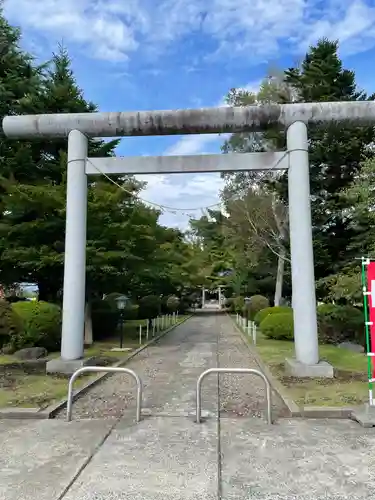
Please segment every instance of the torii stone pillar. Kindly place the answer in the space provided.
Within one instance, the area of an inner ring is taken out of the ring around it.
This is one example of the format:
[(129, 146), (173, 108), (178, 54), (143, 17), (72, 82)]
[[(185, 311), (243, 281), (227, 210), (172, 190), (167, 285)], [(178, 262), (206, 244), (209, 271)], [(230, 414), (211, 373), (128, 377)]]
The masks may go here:
[(288, 187), (291, 259), (292, 277), (292, 297), (295, 332), (294, 336), (296, 359), (286, 359), (286, 369), (292, 375), (301, 377), (306, 376), (333, 377), (333, 368), (327, 363), (319, 360), (316, 307), (313, 248), (310, 199), (308, 148), (307, 128), (305, 123), (298, 121), (289, 126), (287, 130), (287, 147), (289, 154)]

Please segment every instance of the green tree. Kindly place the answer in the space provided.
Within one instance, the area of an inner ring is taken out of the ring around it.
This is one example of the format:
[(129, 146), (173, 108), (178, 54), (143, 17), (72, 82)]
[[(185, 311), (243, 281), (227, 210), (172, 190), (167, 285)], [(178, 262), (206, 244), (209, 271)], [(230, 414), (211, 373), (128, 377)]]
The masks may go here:
[[(32, 153), (24, 169), (19, 169), (11, 176), (2, 175), (3, 203), (3, 217), (0, 229), (0, 252), (2, 265), (1, 276), (3, 282), (25, 281), (38, 283), (40, 300), (55, 300), (61, 287), (65, 224), (65, 192), (67, 149), (67, 140), (35, 140), (30, 147)], [(86, 102), (70, 68), (70, 61), (67, 53), (61, 46), (59, 52), (55, 54), (42, 75), (40, 90), (29, 95), (28, 102), (33, 113), (44, 112), (56, 113), (71, 112), (93, 112), (97, 108), (91, 103)], [(89, 156), (113, 155), (117, 141), (107, 142), (92, 139), (89, 143)], [(20, 143), (21, 152), (28, 144), (24, 146)]]
[[(374, 127), (353, 127), (332, 123), (309, 128), (309, 138), (310, 180), (312, 200), (312, 214), (316, 251), (316, 278), (323, 277), (342, 268), (352, 257), (350, 250), (350, 243), (355, 234), (346, 216), (346, 211), (351, 207), (341, 195), (342, 191), (349, 186), (360, 170), (363, 159), (374, 155), (368, 146), (374, 139)], [(344, 68), (341, 60), (338, 55), (338, 43), (323, 39), (315, 47), (311, 47), (300, 68), (291, 68), (286, 73), (286, 81), (297, 90), (300, 102), (344, 101), (369, 100), (374, 98), (357, 89), (354, 72)]]
[[(320, 279), (338, 272), (352, 257), (350, 242), (358, 233), (359, 228), (352, 228), (346, 215), (350, 207), (347, 202), (340, 194), (352, 181), (360, 170), (363, 159), (374, 155), (368, 146), (374, 140), (374, 127), (346, 127), (333, 122), (309, 128), (309, 148), (313, 230), (316, 278)], [(308, 102), (351, 101), (373, 99), (357, 89), (354, 72), (344, 68), (341, 60), (338, 55), (338, 43), (324, 39), (309, 49), (300, 67), (288, 69), (282, 76), (278, 74), (264, 83), (257, 96), (233, 91), (228, 95), (229, 102), (238, 105), (246, 104), (246, 100), (256, 102)], [(232, 136), (224, 146), (224, 152), (237, 151), (282, 150), (286, 147), (285, 134), (273, 129), (259, 134), (245, 134)], [(275, 179), (269, 175), (260, 178), (258, 173), (253, 174), (231, 174), (227, 181), (228, 189), (232, 191), (248, 188), (249, 182), (267, 183), (272, 185), (283, 201), (287, 204), (287, 174)]]
[[(24, 114), (33, 112), (32, 103), (36, 96), (40, 95), (42, 87), (42, 78), (43, 66), (37, 67), (34, 63), (32, 56), (19, 48), (21, 35), (20, 30), (10, 26), (4, 17), (0, 3), (0, 54), (1, 58), (0, 71), (0, 120), (2, 121), (5, 115)], [(0, 176), (7, 178), (17, 178), (23, 180), (36, 178), (37, 174), (30, 166), (33, 162), (34, 149), (32, 144), (26, 141), (19, 141), (9, 140), (1, 135), (0, 140)]]

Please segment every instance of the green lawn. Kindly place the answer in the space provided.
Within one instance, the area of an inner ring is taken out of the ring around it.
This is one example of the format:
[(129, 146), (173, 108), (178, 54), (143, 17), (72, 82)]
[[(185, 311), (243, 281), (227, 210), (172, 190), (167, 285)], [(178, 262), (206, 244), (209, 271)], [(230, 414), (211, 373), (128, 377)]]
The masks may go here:
[(303, 379), (285, 376), (284, 371), (284, 364), (285, 358), (294, 357), (294, 342), (267, 339), (258, 330), (256, 349), (262, 359), (269, 367), (273, 375), (282, 383), (290, 397), (301, 407), (306, 406), (351, 406), (358, 405), (368, 400), (367, 367), (367, 356), (331, 345), (320, 345), (320, 357), (334, 366), (335, 370), (335, 379)]
[[(42, 373), (26, 374), (19, 370), (11, 369), (7, 370), (6, 365), (18, 363), (18, 359), (10, 355), (0, 355), (0, 363), (1, 367), (0, 378), (0, 407), (43, 408), (66, 397), (67, 393), (68, 381), (67, 377), (53, 376)], [(128, 357), (131, 351), (118, 352), (110, 350), (114, 347), (119, 347), (119, 333), (116, 337), (97, 342), (90, 347), (85, 349), (85, 357), (98, 357), (105, 360), (105, 364), (110, 365)], [(124, 326), (124, 334), (123, 347), (134, 349), (139, 348), (139, 325), (146, 326), (146, 320), (135, 320), (126, 322)], [(85, 384), (90, 379), (95, 378), (98, 374), (90, 374), (90, 375), (79, 377), (75, 383), (75, 387), (79, 387)], [(60, 356), (60, 352), (53, 352), (48, 355), (49, 359)], [(146, 343), (146, 329), (144, 329), (143, 336), (143, 343)], [(188, 316), (180, 316), (178, 323), (182, 322)], [(151, 331), (148, 339), (152, 338)]]

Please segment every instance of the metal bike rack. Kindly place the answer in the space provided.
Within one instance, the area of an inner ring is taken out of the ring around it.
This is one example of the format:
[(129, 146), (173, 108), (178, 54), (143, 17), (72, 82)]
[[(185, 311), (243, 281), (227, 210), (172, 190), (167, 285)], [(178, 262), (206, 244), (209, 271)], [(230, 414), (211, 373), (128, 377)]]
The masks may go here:
[(266, 393), (267, 413), (267, 422), (270, 426), (272, 424), (271, 411), (272, 403), (271, 394), (271, 390), (269, 382), (265, 375), (261, 372), (257, 370), (253, 369), (239, 368), (211, 368), (203, 372), (199, 377), (197, 381), (196, 392), (196, 419), (197, 423), (201, 423), (201, 408), (202, 404), (201, 399), (201, 388), (204, 378), (208, 375), (212, 373), (232, 373), (249, 374), (253, 374), (258, 376), (262, 378), (265, 384)]
[(91, 372), (121, 373), (127, 374), (134, 378), (137, 385), (136, 417), (136, 422), (139, 422), (141, 420), (142, 398), (142, 390), (143, 392), (142, 382), (138, 375), (132, 370), (122, 367), (113, 367), (91, 366), (87, 366), (79, 369), (74, 372), (69, 381), (68, 389), (67, 408), (67, 421), (70, 422), (72, 417), (73, 393), (73, 385), (75, 381), (82, 373)]

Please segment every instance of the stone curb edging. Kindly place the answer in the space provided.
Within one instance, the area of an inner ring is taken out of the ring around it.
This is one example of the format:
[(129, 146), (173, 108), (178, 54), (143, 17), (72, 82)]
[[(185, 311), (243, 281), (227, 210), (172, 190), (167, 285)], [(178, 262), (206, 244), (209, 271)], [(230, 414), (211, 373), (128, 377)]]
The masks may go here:
[[(11, 407), (5, 408), (0, 408), (0, 419), (36, 419), (34, 420), (50, 419), (54, 417), (58, 411), (64, 408), (67, 403), (67, 399), (66, 398), (43, 409), (35, 408), (16, 408)], [(156, 337), (153, 338), (131, 353), (128, 357), (113, 364), (112, 367), (118, 367), (123, 366), (145, 349), (159, 340), (171, 331), (184, 323), (194, 315), (192, 313), (177, 324), (173, 325)], [(73, 395), (73, 402), (105, 378), (109, 376), (109, 373), (101, 373), (72, 394)]]
[(312, 418), (323, 419), (329, 418), (338, 419), (350, 419), (354, 408), (344, 407), (324, 407), (306, 406), (302, 408), (297, 405), (286, 393), (285, 389), (282, 385), (273, 375), (268, 367), (261, 358), (255, 347), (250, 344), (245, 334), (229, 314), (228, 314), (233, 324), (251, 353), (254, 357), (257, 363), (269, 381), (272, 388), (280, 397), (290, 412), (290, 417), (293, 418), (300, 417), (314, 419)]

